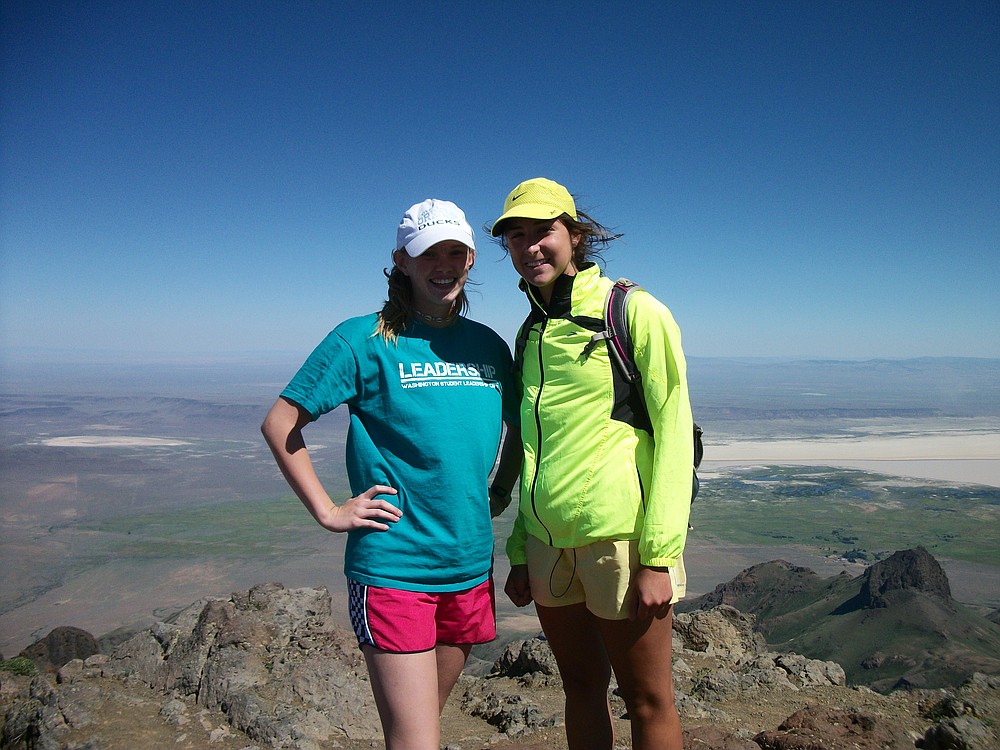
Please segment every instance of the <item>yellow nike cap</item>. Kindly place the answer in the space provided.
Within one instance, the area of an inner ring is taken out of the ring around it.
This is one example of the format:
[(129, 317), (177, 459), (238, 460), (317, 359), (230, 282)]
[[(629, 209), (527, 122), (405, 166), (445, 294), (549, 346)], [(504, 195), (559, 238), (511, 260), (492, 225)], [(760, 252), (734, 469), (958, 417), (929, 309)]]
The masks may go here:
[(522, 182), (509, 193), (504, 204), (504, 213), (492, 224), (491, 233), (494, 238), (502, 233), (502, 223), (509, 218), (524, 218), (545, 220), (557, 218), (565, 214), (577, 220), (577, 214), (574, 200), (566, 188), (560, 184), (551, 180), (539, 177)]

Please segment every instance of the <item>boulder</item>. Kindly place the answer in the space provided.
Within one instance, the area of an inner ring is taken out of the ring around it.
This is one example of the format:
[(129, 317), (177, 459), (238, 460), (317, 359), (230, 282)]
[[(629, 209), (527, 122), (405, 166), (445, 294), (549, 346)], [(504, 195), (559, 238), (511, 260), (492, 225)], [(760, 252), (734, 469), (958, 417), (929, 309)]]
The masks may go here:
[(913, 747), (913, 742), (905, 734), (893, 728), (872, 713), (820, 706), (810, 706), (791, 715), (775, 730), (764, 731), (753, 737), (756, 743), (763, 750), (900, 750)]
[(685, 649), (716, 657), (728, 662), (741, 663), (752, 659), (765, 650), (766, 645), (763, 636), (755, 630), (756, 619), (728, 605), (720, 605), (711, 609), (675, 614), (673, 622), (675, 641), (680, 640), (676, 652)]
[(46, 636), (23, 650), (18, 656), (30, 659), (42, 671), (55, 671), (73, 659), (84, 659), (99, 652), (98, 643), (94, 636), (82, 629), (69, 626), (61, 626), (54, 629)]

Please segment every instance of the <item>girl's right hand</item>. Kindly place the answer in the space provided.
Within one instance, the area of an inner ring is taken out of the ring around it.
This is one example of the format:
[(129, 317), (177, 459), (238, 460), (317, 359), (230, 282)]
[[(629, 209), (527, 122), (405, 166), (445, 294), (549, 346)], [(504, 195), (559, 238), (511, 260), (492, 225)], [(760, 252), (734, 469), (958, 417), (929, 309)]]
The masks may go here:
[(395, 522), (402, 516), (401, 509), (376, 496), (385, 494), (394, 495), (398, 493), (395, 489), (382, 485), (375, 485), (357, 496), (349, 499), (339, 506), (331, 505), (326, 514), (317, 520), (325, 528), (334, 532), (343, 532), (359, 529), (372, 529), (385, 532), (390, 528), (386, 522)]
[(531, 595), (528, 572), (528, 568), (526, 564), (512, 565), (504, 588), (505, 593), (514, 605), (518, 607), (523, 607), (531, 603), (533, 599)]

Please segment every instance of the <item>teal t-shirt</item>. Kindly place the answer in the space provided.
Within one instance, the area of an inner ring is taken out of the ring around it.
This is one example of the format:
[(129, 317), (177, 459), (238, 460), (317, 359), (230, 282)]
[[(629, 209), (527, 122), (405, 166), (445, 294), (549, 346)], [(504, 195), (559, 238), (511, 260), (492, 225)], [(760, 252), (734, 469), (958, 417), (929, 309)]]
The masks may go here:
[(345, 456), (353, 496), (378, 483), (393, 487), (399, 494), (383, 496), (402, 510), (402, 517), (386, 531), (362, 530), (349, 532), (345, 562), (345, 575), (363, 584), (416, 591), (461, 591), (487, 580), (491, 571), (493, 540), (488, 500), (488, 477), (497, 456), (503, 420), (516, 424), (518, 403), (511, 375), (512, 362), (509, 347), (496, 333), (484, 325), (460, 317), (448, 328), (433, 328), (414, 321), (394, 344), (375, 334), (376, 314), (346, 320), (331, 332), (312, 353), (281, 395), (305, 408), (314, 419), (345, 403), (351, 415)]

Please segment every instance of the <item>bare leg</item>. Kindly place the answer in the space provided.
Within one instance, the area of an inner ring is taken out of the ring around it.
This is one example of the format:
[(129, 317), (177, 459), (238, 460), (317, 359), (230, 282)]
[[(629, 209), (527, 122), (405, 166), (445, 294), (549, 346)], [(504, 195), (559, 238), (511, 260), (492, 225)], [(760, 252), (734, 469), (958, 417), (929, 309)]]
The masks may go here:
[(378, 650), (366, 645), (362, 649), (367, 663), (374, 696), (381, 720), (387, 750), (437, 750), (440, 744), (439, 691), (436, 650), (407, 654), (392, 653)]
[(611, 750), (614, 742), (614, 734), (607, 694), (610, 681), (611, 667), (602, 640), (598, 619), (581, 604), (552, 608), (535, 605), (538, 617), (557, 662), (563, 683), (566, 701), (565, 717), (568, 746), (571, 750)]
[(682, 739), (680, 723), (675, 704), (672, 677), (672, 607), (665, 617), (633, 621), (598, 620), (610, 660), (629, 713), (632, 729), (633, 750), (682, 750)]
[(442, 711), (453, 688), (461, 674), (472, 647), (464, 644), (458, 645), (443, 644), (439, 643), (435, 650), (437, 669), (439, 712)]

